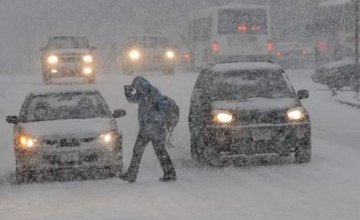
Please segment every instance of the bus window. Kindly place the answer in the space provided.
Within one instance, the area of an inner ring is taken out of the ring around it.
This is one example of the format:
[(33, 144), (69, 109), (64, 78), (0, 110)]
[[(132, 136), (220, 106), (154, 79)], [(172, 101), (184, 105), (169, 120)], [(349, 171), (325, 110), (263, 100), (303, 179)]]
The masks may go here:
[(225, 9), (219, 11), (219, 24), (218, 28), (219, 34), (232, 34), (244, 32), (248, 32), (254, 34), (267, 34), (267, 13), (265, 9), (243, 9), (237, 10)]

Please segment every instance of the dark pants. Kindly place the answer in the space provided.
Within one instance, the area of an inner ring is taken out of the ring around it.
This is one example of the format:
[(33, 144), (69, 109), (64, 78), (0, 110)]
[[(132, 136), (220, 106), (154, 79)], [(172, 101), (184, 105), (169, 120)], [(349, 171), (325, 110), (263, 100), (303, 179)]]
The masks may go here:
[(169, 155), (166, 149), (166, 133), (164, 129), (159, 129), (162, 131), (157, 132), (156, 129), (149, 132), (145, 132), (147, 131), (140, 130), (133, 150), (133, 154), (130, 166), (126, 174), (131, 180), (136, 180), (142, 156), (145, 150), (146, 145), (151, 141), (154, 149), (155, 153), (159, 160), (164, 173), (164, 175), (172, 176), (176, 176), (175, 170)]

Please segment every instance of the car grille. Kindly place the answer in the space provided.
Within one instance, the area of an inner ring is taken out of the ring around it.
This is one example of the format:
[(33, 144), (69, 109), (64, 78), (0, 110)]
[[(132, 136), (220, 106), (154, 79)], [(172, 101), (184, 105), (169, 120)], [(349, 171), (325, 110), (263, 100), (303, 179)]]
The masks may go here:
[(81, 143), (91, 143), (95, 141), (96, 139), (96, 137), (89, 137), (85, 138), (78, 139), (74, 138), (70, 138), (52, 139), (43, 139), (42, 142), (45, 145), (51, 146), (55, 146), (59, 148), (70, 147), (80, 147)]
[(256, 110), (247, 111), (243, 110), (245, 111), (240, 111), (236, 112), (236, 114), (237, 124), (241, 125), (262, 124), (277, 124), (286, 123), (287, 121), (285, 112), (280, 110), (275, 110), (264, 112)]
[(63, 62), (80, 62), (81, 60), (81, 56), (79, 55), (63, 55), (59, 57), (60, 61)]

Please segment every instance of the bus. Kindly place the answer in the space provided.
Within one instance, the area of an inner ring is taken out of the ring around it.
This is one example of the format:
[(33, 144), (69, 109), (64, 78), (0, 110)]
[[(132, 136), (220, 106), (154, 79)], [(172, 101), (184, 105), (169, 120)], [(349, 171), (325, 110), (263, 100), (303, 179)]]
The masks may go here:
[(267, 61), (271, 60), (274, 54), (275, 50), (273, 42), (271, 30), (269, 8), (268, 6), (252, 5), (233, 4), (225, 6), (214, 7), (201, 10), (191, 16), (188, 26), (187, 43), (191, 58), (191, 66), (194, 68), (202, 68), (210, 64), (244, 61)]
[(355, 8), (351, 0), (331, 0), (320, 3), (316, 9), (313, 21), (311, 25), (308, 28), (311, 34), (315, 50), (316, 58), (318, 64), (329, 62), (342, 60), (345, 56), (354, 56), (355, 50)]

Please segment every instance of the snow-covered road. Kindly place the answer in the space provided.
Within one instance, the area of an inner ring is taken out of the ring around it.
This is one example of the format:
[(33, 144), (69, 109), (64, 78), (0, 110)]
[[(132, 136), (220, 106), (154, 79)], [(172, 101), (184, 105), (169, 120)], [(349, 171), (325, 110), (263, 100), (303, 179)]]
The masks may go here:
[[(340, 104), (330, 97), (330, 93), (324, 87), (312, 83), (310, 78), (311, 70), (288, 71), (288, 73), (296, 89), (310, 89), (311, 98), (303, 102), (310, 113), (313, 126), (313, 157), (311, 163), (301, 165), (290, 163), (263, 167), (231, 168), (203, 168), (194, 166), (190, 159), (189, 138), (187, 123), (187, 116), (190, 96), (197, 74), (186, 73), (169, 76), (151, 74), (146, 77), (164, 93), (174, 98), (181, 107), (181, 122), (174, 134), (175, 148), (169, 150), (177, 168), (178, 181), (173, 183), (159, 183), (158, 179), (162, 173), (151, 146), (146, 149), (137, 184), (129, 184), (116, 179), (80, 181), (76, 182), (17, 185), (11, 184), (9, 177), (14, 171), (14, 158), (11, 142), (11, 126), (4, 123), (6, 115), (17, 114), (27, 92), (43, 86), (39, 75), (24, 75), (18, 76), (0, 75), (0, 207), (0, 220), (47, 219), (51, 220), (58, 219), (80, 220), (85, 219), (182, 219), (255, 219), (278, 220), (293, 219), (310, 220), (315, 219), (360, 220), (360, 110)], [(133, 77), (114, 74), (99, 76), (95, 87), (99, 88), (112, 108), (124, 107), (129, 114), (124, 118), (119, 120), (120, 126), (124, 133), (125, 163), (129, 163), (132, 148), (137, 132), (136, 110), (138, 106), (126, 103), (123, 94), (123, 85), (130, 83)], [(66, 86), (85, 86), (80, 84), (67, 85)]]

